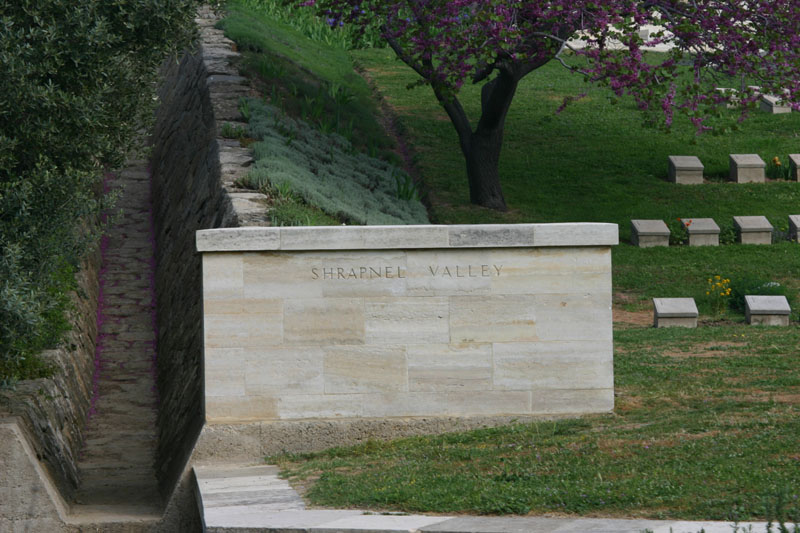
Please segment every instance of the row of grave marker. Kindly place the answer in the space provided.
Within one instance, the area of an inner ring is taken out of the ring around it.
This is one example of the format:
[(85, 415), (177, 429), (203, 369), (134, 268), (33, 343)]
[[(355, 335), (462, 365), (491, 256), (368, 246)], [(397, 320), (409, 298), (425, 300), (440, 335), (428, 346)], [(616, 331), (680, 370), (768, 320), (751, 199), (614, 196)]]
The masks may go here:
[[(774, 114), (785, 114), (792, 113), (793, 110), (791, 106), (786, 104), (784, 100), (778, 96), (767, 94), (761, 94), (761, 86), (747, 86), (755, 95), (759, 97), (759, 109), (767, 113)], [(740, 91), (732, 88), (727, 88), (717, 87), (716, 91), (725, 94), (734, 94), (733, 98), (733, 102), (728, 104), (728, 108), (734, 108), (738, 98), (734, 95)], [(789, 94), (788, 90), (784, 89), (784, 94)]]
[[(670, 231), (663, 220), (635, 219), (631, 221), (631, 244), (638, 247), (669, 246)], [(765, 216), (734, 216), (733, 219), (739, 242), (743, 244), (772, 244), (773, 226)], [(684, 218), (680, 220), (687, 232), (689, 246), (719, 246), (720, 228), (712, 218)], [(800, 215), (789, 215), (789, 233), (791, 241), (800, 242)]]
[[(787, 298), (781, 295), (745, 295), (745, 316), (747, 324), (755, 325), (788, 326), (791, 310)], [(686, 327), (697, 328), (698, 311), (693, 298), (653, 298), (654, 310), (654, 327), (658, 328), (667, 327)]]
[[(766, 164), (758, 154), (729, 154), (729, 180), (738, 183), (764, 183), (766, 179)], [(702, 184), (704, 166), (697, 156), (680, 156), (670, 155), (668, 159), (668, 175), (671, 182), (679, 184)], [(800, 165), (800, 154), (789, 154), (790, 166), (790, 179), (794, 181), (800, 181), (798, 169)]]

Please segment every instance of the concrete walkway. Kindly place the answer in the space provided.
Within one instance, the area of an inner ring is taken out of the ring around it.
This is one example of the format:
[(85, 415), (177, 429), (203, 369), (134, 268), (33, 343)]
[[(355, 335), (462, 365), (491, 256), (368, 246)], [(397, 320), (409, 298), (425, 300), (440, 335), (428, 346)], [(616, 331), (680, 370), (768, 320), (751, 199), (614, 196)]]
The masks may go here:
[(153, 465), (156, 445), (156, 397), (154, 377), (155, 359), (155, 300), (153, 288), (154, 262), (151, 223), (150, 182), (145, 161), (133, 161), (124, 170), (107, 178), (107, 186), (119, 195), (111, 220), (111, 225), (101, 243), (103, 259), (100, 275), (100, 306), (98, 312), (98, 334), (94, 382), (94, 394), (79, 464), (81, 483), (76, 495), (74, 514), (88, 517), (102, 515), (111, 520), (113, 514), (130, 518), (154, 519), (160, 516), (161, 504)]
[(656, 533), (698, 533), (702, 530), (706, 533), (767, 532), (767, 523), (741, 523), (738, 530), (730, 522), (717, 522), (579, 518), (438, 516), (399, 514), (379, 514), (356, 510), (308, 510), (301, 499), (285, 480), (279, 479), (277, 467), (262, 465), (210, 465), (194, 467), (197, 484), (197, 498), (206, 531), (212, 533), (254, 531), (280, 533), (377, 533), (423, 532), (454, 533), (638, 533), (649, 531)]

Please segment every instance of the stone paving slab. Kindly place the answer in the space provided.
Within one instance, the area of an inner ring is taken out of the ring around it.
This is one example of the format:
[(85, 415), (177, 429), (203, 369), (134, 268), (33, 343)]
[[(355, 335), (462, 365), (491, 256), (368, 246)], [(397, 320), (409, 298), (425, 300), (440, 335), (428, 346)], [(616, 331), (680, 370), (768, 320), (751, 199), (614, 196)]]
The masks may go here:
[[(394, 513), (381, 514), (358, 510), (305, 510), (300, 498), (285, 480), (278, 478), (277, 468), (265, 465), (207, 465), (194, 468), (197, 481), (198, 500), (206, 531), (211, 533), (255, 531), (277, 533), (613, 533), (641, 533), (648, 531), (659, 533), (734, 533), (734, 524), (727, 522), (603, 518), (535, 517), (436, 516)], [(767, 532), (767, 523), (750, 522), (739, 524), (739, 532)], [(252, 503), (254, 495), (256, 499), (269, 499), (270, 493), (281, 496), (266, 504)]]

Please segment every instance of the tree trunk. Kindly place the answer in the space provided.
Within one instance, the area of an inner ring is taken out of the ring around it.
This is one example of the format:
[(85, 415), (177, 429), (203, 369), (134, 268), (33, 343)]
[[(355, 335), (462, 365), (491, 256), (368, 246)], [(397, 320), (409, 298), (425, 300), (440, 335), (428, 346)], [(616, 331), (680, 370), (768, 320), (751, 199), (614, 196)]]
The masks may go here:
[(480, 130), (470, 135), (469, 149), (464, 152), (466, 164), (471, 203), (489, 208), (503, 211), (507, 209), (500, 183), (499, 172), (499, 158), (502, 145), (503, 129), (502, 123), (498, 128), (490, 130)]

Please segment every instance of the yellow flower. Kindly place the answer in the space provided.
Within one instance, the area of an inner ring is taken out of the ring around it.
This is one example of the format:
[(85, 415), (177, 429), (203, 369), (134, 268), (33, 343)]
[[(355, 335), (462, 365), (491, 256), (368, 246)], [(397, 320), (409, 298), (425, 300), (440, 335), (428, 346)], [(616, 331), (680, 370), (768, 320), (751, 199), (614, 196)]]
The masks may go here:
[(721, 278), (721, 276), (717, 275), (713, 277), (715, 278), (713, 279), (720, 280)]
[(710, 292), (708, 291), (707, 290), (705, 294), (707, 295), (710, 295)]

